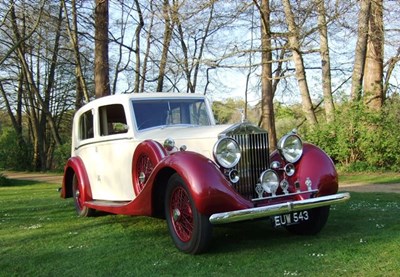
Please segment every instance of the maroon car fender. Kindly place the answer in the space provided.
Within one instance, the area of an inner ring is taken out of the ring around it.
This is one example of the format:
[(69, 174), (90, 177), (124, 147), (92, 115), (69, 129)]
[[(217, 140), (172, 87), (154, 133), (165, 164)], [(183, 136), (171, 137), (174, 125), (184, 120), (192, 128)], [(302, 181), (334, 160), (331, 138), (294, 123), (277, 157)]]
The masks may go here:
[(67, 162), (64, 169), (64, 173), (61, 192), (61, 197), (64, 198), (72, 197), (72, 183), (74, 174), (77, 176), (79, 184), (83, 187), (84, 195), (84, 201), (92, 201), (92, 194), (89, 180), (85, 166), (81, 158), (79, 157), (71, 157)]
[(139, 194), (131, 202), (121, 206), (115, 206), (103, 207), (94, 205), (90, 203), (87, 205), (92, 208), (118, 214), (152, 216), (159, 216), (154, 207), (162, 203), (157, 201), (165, 201), (165, 197), (161, 199), (156, 197), (158, 190), (165, 191), (168, 181), (172, 174), (177, 173), (181, 176), (187, 185), (196, 206), (200, 213), (208, 215), (218, 212), (237, 210), (253, 207), (251, 202), (243, 198), (232, 189), (229, 183), (217, 167), (212, 161), (197, 153), (186, 151), (184, 152), (177, 152), (163, 158), (156, 166), (150, 175)]
[[(241, 196), (232, 188), (229, 182), (214, 162), (200, 154), (188, 150), (183, 152), (176, 152), (164, 158), (156, 168), (155, 173), (151, 176), (156, 178), (157, 174), (165, 168), (169, 168), (180, 175), (187, 185), (197, 208), (201, 214), (210, 214), (220, 212), (243, 209), (253, 207), (252, 203)], [(148, 181), (153, 182), (152, 178)]]
[[(305, 184), (308, 177), (311, 180), (313, 189), (319, 189), (317, 196), (329, 195), (337, 193), (338, 189), (338, 176), (332, 160), (325, 152), (316, 146), (308, 143), (303, 143), (303, 154), (300, 160), (295, 165), (296, 172), (293, 176), (288, 178), (289, 182), (293, 183), (297, 181), (300, 183), (300, 187), (302, 191), (308, 190)], [(279, 161), (283, 163), (282, 159), (277, 151), (274, 151), (270, 157), (270, 161)]]
[(137, 146), (133, 155), (132, 162), (132, 178), (135, 195), (139, 195), (139, 194), (143, 189), (150, 175), (156, 166), (167, 154), (166, 150), (163, 147), (159, 142), (152, 140), (145, 140)]

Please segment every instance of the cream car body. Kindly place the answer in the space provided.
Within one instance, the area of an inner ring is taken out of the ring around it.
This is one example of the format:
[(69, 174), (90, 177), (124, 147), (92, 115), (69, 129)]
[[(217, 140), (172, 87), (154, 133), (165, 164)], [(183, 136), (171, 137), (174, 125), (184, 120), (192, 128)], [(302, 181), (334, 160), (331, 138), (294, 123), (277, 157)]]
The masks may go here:
[[(138, 144), (147, 139), (151, 139), (163, 143), (166, 138), (173, 137), (178, 147), (185, 145), (188, 150), (195, 151), (211, 159), (213, 147), (218, 139), (218, 134), (229, 127), (229, 125), (216, 125), (211, 110), (210, 104), (202, 95), (192, 94), (179, 94), (178, 99), (174, 94), (164, 93), (147, 93), (143, 94), (116, 95), (104, 97), (91, 102), (86, 105), (77, 112), (74, 118), (74, 125), (80, 127), (83, 113), (91, 113), (94, 120), (93, 137), (89, 138), (82, 136), (83, 128), (77, 128), (73, 130), (72, 156), (79, 156), (85, 164), (91, 186), (93, 199), (97, 200), (120, 201), (129, 201), (135, 199), (135, 194), (132, 184), (132, 156)], [(143, 101), (160, 98), (167, 100), (186, 99), (190, 100), (197, 99), (204, 100), (204, 110), (209, 118), (209, 126), (200, 126), (192, 124), (184, 124), (172, 125), (164, 124), (139, 130), (133, 108), (132, 101)], [(126, 120), (126, 132), (114, 134), (101, 131), (107, 128), (106, 116), (100, 107), (119, 105), (123, 108)]]

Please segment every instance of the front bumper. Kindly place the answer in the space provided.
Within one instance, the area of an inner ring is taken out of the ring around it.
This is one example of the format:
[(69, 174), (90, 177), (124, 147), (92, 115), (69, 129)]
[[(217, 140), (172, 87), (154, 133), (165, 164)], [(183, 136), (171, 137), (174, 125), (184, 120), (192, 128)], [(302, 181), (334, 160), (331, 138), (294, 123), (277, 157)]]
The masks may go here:
[(350, 193), (340, 193), (338, 194), (330, 195), (296, 201), (289, 202), (267, 206), (253, 208), (220, 213), (212, 214), (209, 219), (211, 224), (222, 224), (241, 221), (260, 218), (284, 214), (293, 212), (306, 210), (345, 202), (350, 199)]

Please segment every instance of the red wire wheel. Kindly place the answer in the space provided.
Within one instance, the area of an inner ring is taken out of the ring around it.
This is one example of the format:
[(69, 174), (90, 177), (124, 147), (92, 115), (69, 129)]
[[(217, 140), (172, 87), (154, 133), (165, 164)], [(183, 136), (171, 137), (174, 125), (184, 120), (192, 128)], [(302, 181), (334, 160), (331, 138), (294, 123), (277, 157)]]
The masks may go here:
[(186, 191), (183, 187), (179, 186), (172, 191), (171, 200), (169, 212), (172, 219), (173, 228), (178, 238), (183, 242), (187, 242), (191, 240), (193, 229), (193, 216), (192, 209), (189, 197)]
[(138, 195), (142, 191), (144, 187), (155, 167), (161, 160), (166, 154), (165, 149), (158, 143), (154, 141), (148, 140), (139, 144), (136, 149), (134, 153), (132, 164), (132, 177), (135, 194)]
[(83, 187), (79, 181), (76, 174), (74, 174), (72, 182), (72, 188), (73, 196), (75, 204), (76, 211), (78, 215), (84, 217), (88, 217), (94, 215), (95, 211), (94, 209), (86, 207), (84, 204), (85, 200), (85, 192)]
[(194, 202), (186, 184), (178, 174), (175, 174), (169, 179), (166, 193), (165, 210), (167, 222), (170, 234), (177, 248), (185, 253), (196, 254), (203, 252), (207, 249), (212, 235), (212, 227), (209, 221), (209, 217), (205, 215), (200, 214), (194, 204)]

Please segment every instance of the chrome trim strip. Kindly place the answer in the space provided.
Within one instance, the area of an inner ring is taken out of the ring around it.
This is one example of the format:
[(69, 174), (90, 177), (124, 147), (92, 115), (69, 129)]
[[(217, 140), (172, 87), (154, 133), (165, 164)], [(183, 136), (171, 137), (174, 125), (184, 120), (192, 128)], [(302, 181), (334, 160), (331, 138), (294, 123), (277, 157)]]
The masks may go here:
[(315, 190), (303, 191), (296, 192), (294, 193), (284, 194), (273, 196), (258, 198), (251, 199), (253, 200), (251, 201), (258, 202), (256, 201), (261, 201), (271, 199), (281, 198), (283, 197), (299, 195), (310, 193), (314, 193), (318, 192), (318, 189), (313, 189)]
[(277, 215), (304, 210), (336, 204), (342, 203), (347, 201), (351, 198), (349, 193), (339, 193), (339, 194), (323, 196), (309, 199), (296, 201), (277, 204), (266, 206), (233, 211), (220, 213), (212, 214), (209, 219), (211, 224), (222, 224), (241, 221), (260, 218)]
[[(86, 142), (81, 143), (73, 149), (77, 150), (82, 147), (89, 145), (95, 144), (99, 144), (105, 142), (115, 141), (126, 140), (132, 140), (135, 138), (131, 137), (115, 137), (109, 138), (107, 137), (113, 136), (120, 135), (118, 134), (114, 134), (112, 135), (102, 136), (106, 139), (98, 139), (94, 140), (92, 137), (93, 140)], [(80, 141), (84, 141), (86, 140), (82, 140)], [(89, 140), (88, 138), (87, 140)]]

